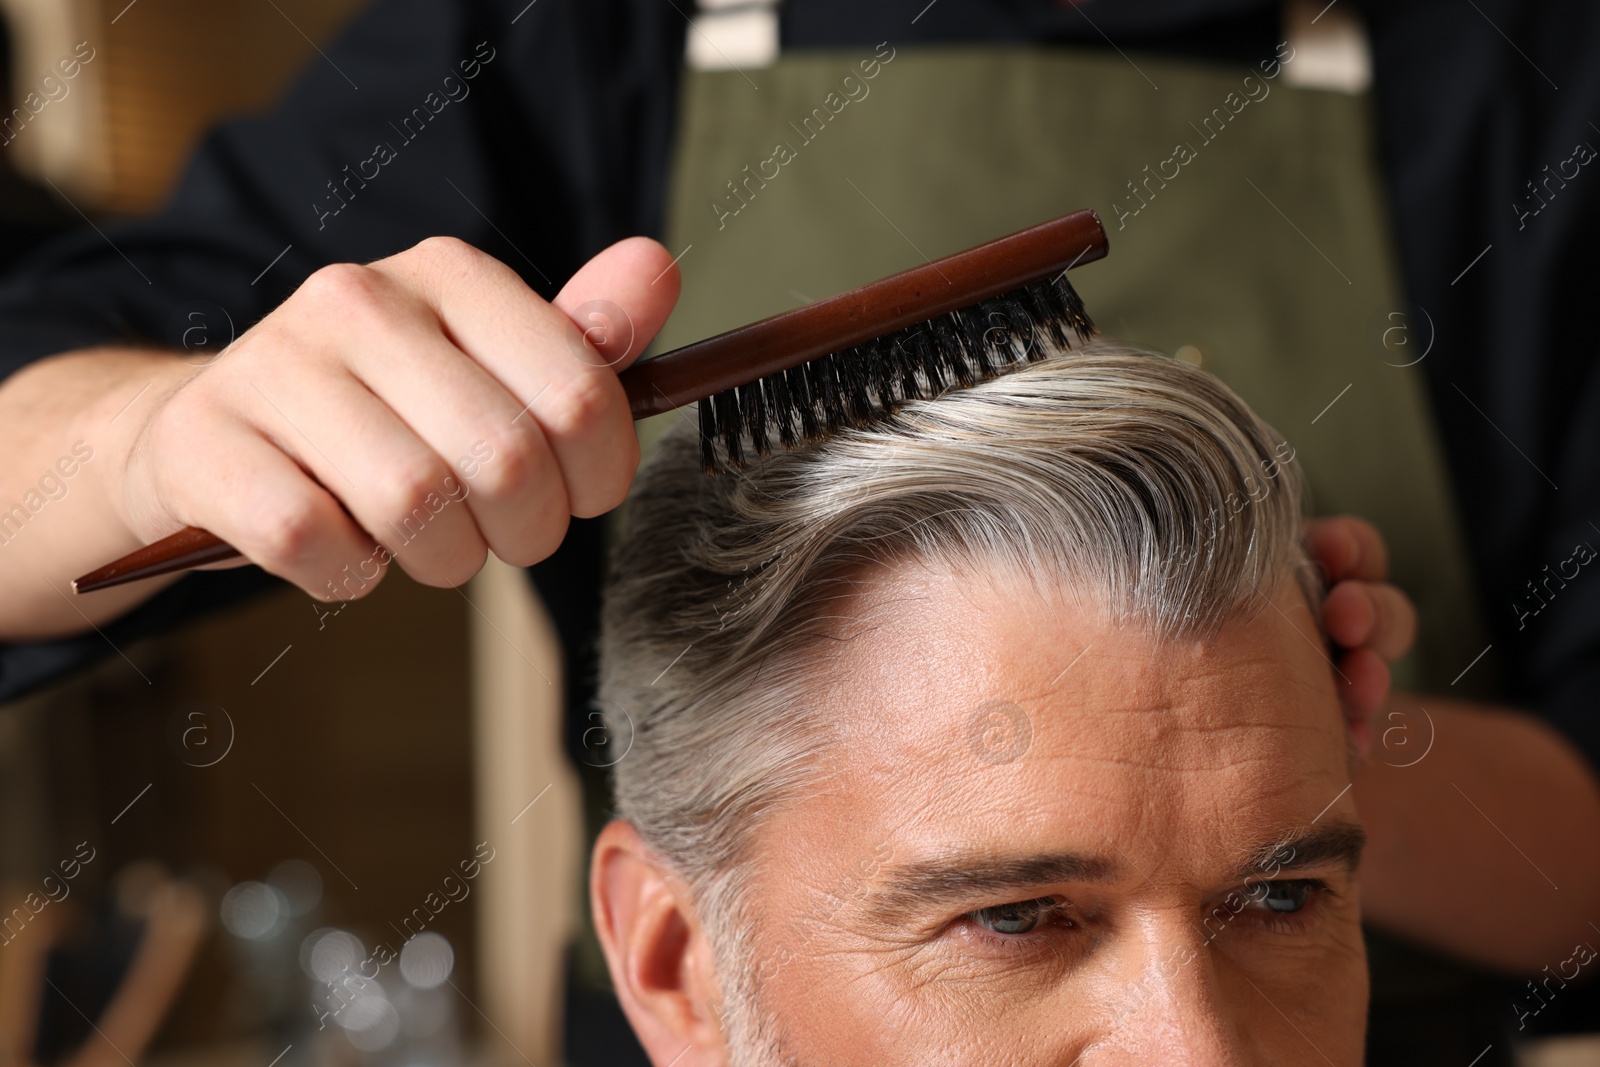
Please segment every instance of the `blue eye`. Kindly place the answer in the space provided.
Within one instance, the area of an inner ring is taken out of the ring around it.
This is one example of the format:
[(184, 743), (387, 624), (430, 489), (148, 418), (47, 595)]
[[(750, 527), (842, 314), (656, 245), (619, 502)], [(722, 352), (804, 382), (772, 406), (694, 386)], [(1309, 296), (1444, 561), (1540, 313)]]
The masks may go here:
[(1033, 900), (1010, 903), (986, 908), (969, 913), (967, 917), (977, 925), (998, 934), (1015, 936), (1029, 933), (1036, 929), (1057, 908), (1057, 901), (1052, 898), (1038, 898)]
[(1271, 881), (1254, 887), (1249, 894), (1253, 907), (1276, 914), (1295, 914), (1305, 909), (1318, 888), (1318, 883), (1308, 880)]

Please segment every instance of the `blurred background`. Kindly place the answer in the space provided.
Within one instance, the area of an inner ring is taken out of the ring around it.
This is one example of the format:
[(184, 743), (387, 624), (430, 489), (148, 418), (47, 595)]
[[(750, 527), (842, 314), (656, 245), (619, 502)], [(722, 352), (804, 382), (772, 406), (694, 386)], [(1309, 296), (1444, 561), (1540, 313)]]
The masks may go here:
[[(397, 570), (375, 595), (333, 614), (287, 589), (164, 638), (125, 648), (95, 671), (0, 710), (0, 1063), (101, 1063), (78, 1049), (94, 1024), (119, 1051), (107, 1064), (366, 1064), (551, 1063), (560, 1057), (561, 970), (582, 887), (577, 784), (559, 742), (560, 656), (522, 574), (493, 567), (463, 591), (421, 588)], [(200, 136), (217, 118), (266, 106), (360, 4), (358, 0), (141, 0), (137, 19), (128, 0), (5, 0), (0, 3), (0, 115), (14, 116), (0, 137), (0, 259), (7, 267), (57, 231), (156, 208)], [(16, 120), (12, 109), (42, 102), (50, 121)]]

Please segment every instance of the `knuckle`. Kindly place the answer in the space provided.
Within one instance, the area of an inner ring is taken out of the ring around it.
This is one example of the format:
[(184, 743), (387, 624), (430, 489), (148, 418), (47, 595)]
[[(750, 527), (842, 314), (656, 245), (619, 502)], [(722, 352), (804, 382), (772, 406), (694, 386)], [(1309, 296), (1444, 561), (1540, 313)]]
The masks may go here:
[(538, 433), (532, 432), (531, 419), (524, 419), (524, 427), (490, 430), (485, 439), (491, 458), (481, 463), (472, 477), (473, 490), (492, 500), (500, 501), (515, 496), (532, 481), (545, 475), (550, 467), (549, 449)]
[(578, 437), (601, 425), (620, 409), (622, 397), (621, 387), (614, 374), (599, 369), (578, 371), (560, 387), (540, 421), (556, 438), (564, 439)]
[(402, 465), (383, 480), (384, 487), (378, 494), (378, 507), (384, 516), (397, 522), (420, 510), (432, 515), (428, 505), (432, 497), (442, 500), (451, 471), (437, 458), (423, 458)]
[(353, 263), (335, 263), (320, 268), (303, 283), (299, 291), (305, 301), (319, 308), (346, 314), (376, 309), (383, 303), (383, 283), (377, 272), (368, 267)]
[(483, 253), (467, 242), (456, 237), (440, 235), (427, 238), (416, 245), (413, 250), (416, 257), (427, 269), (446, 277), (472, 273), (479, 269), (485, 257)]
[(250, 547), (253, 560), (274, 571), (296, 567), (306, 562), (318, 541), (326, 519), (324, 508), (310, 495), (295, 497), (268, 509), (251, 523)]

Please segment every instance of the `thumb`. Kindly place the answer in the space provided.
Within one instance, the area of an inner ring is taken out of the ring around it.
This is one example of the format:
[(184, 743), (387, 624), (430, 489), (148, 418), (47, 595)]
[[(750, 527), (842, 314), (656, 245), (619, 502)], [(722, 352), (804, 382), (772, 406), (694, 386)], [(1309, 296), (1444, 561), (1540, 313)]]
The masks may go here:
[(574, 322), (608, 365), (619, 371), (635, 360), (663, 326), (679, 297), (681, 278), (668, 250), (651, 238), (630, 237), (616, 243), (594, 256), (573, 275), (552, 302)]

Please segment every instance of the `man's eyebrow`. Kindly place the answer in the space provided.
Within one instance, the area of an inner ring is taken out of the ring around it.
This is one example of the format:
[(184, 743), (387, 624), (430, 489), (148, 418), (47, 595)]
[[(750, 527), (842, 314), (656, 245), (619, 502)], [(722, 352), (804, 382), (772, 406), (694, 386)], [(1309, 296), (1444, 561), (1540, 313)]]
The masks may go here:
[[(879, 885), (865, 900), (865, 911), (871, 920), (888, 924), (900, 923), (909, 915), (990, 897), (1057, 884), (1107, 881), (1117, 873), (1116, 865), (1100, 858), (1073, 853), (1047, 853), (1018, 856), (996, 856), (990, 853), (953, 852), (939, 858), (885, 867), (874, 879)], [(1351, 871), (1358, 865), (1366, 837), (1361, 825), (1352, 822), (1333, 822), (1321, 827), (1287, 834), (1255, 850), (1235, 872), (1238, 881), (1334, 863)]]
[(878, 876), (879, 887), (866, 899), (866, 910), (871, 919), (888, 923), (900, 921), (909, 914), (989, 896), (1067, 882), (1104, 881), (1112, 876), (1116, 867), (1102, 859), (1071, 853), (1047, 853), (1017, 856), (996, 856), (990, 853), (955, 852), (936, 859), (886, 867)]
[(1353, 872), (1358, 866), (1366, 840), (1365, 831), (1359, 823), (1344, 821), (1335, 821), (1323, 826), (1287, 834), (1250, 854), (1235, 872), (1239, 880), (1333, 864)]

